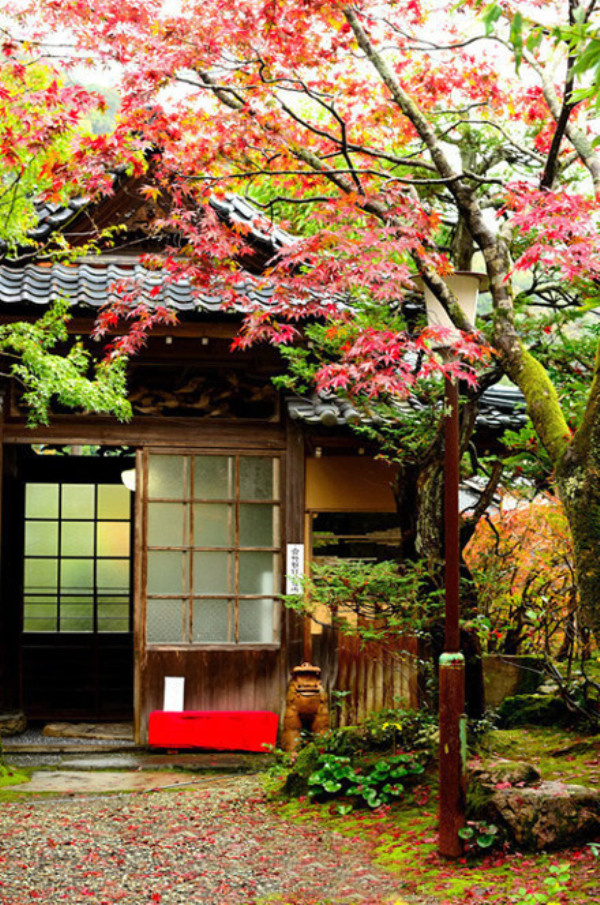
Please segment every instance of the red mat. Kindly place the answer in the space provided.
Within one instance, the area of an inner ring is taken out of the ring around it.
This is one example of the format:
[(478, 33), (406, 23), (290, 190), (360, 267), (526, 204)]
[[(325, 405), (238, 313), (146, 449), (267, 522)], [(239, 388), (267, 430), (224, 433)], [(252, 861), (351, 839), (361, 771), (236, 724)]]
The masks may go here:
[(178, 712), (152, 711), (149, 717), (149, 745), (162, 748), (194, 748), (264, 752), (267, 746), (276, 744), (278, 724), (278, 715), (267, 711), (186, 711)]

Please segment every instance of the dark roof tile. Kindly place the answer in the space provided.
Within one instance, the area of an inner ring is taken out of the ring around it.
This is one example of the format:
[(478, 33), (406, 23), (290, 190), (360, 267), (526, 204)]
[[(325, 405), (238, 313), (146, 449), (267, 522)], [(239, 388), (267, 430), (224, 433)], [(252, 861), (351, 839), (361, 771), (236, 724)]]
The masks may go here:
[[(160, 272), (146, 270), (138, 262), (104, 263), (100, 256), (97, 263), (60, 264), (46, 265), (28, 264), (18, 269), (7, 266), (0, 267), (0, 305), (47, 305), (58, 298), (69, 297), (73, 306), (98, 308), (115, 296), (112, 288), (115, 283), (134, 279), (141, 287), (142, 297), (151, 302), (170, 305), (181, 311), (195, 311), (215, 313), (222, 311), (222, 299), (217, 295), (193, 289), (188, 281), (167, 283)], [(268, 289), (248, 289), (248, 284), (240, 284), (240, 289), (247, 292), (252, 301), (268, 307), (272, 292)], [(240, 312), (244, 309), (241, 303), (231, 310)], [(160, 289), (157, 295), (151, 295), (156, 286)]]
[[(484, 391), (479, 401), (479, 410), (476, 421), (478, 428), (490, 428), (496, 431), (519, 428), (525, 424), (527, 419), (524, 396), (515, 386), (498, 385)], [(287, 407), (291, 418), (309, 425), (319, 425), (323, 427), (342, 426), (359, 421), (367, 421), (366, 417), (360, 414), (348, 400), (313, 395), (309, 397), (291, 397), (287, 399)], [(410, 403), (399, 403), (399, 412)]]

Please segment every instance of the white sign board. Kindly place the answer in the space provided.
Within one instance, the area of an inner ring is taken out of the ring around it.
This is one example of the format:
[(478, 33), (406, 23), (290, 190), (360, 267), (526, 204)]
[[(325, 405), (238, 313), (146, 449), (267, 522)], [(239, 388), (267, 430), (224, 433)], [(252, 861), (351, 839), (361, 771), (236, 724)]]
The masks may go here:
[(286, 569), (286, 595), (297, 595), (302, 594), (302, 588), (301, 579), (304, 574), (304, 544), (287, 544)]
[(166, 712), (180, 712), (184, 710), (184, 691), (185, 677), (179, 677), (167, 676), (164, 680), (164, 697), (163, 710)]

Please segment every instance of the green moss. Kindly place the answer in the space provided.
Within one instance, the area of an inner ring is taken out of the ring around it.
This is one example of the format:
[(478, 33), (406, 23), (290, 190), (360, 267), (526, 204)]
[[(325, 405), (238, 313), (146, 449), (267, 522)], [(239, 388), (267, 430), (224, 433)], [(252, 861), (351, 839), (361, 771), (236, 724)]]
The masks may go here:
[(29, 776), (9, 766), (0, 763), (0, 791), (10, 787), (24, 783), (29, 782)]
[(503, 728), (509, 728), (517, 726), (546, 726), (565, 725), (569, 720), (570, 715), (563, 701), (559, 696), (532, 694), (522, 694), (509, 697), (503, 701), (498, 710), (499, 721)]
[(466, 814), (468, 819), (482, 818), (486, 813), (487, 807), (492, 793), (491, 789), (485, 787), (479, 783), (471, 782), (467, 788), (467, 795)]
[(315, 743), (310, 743), (300, 750), (292, 768), (288, 774), (283, 789), (284, 794), (294, 796), (302, 795), (306, 794), (308, 787), (308, 777), (318, 769), (319, 749)]
[(600, 755), (600, 736), (586, 736), (551, 727), (529, 727), (526, 731), (519, 729), (494, 730), (487, 735), (481, 747), (486, 756), (501, 757), (529, 762), (536, 766), (545, 780), (560, 780), (595, 787), (598, 781), (598, 759)]
[(545, 368), (527, 350), (521, 348), (521, 366), (518, 373), (514, 378), (525, 397), (529, 414), (541, 440), (553, 463), (557, 463), (568, 448), (571, 434), (563, 414), (557, 392)]
[[(435, 801), (433, 794), (428, 805), (416, 805), (413, 800), (405, 800), (384, 813), (354, 813), (340, 817), (331, 806), (292, 801), (275, 805), (279, 819), (319, 826), (348, 837), (349, 844), (358, 839), (370, 842), (373, 862), (398, 876), (398, 898), (416, 896), (431, 903), (485, 902), (491, 905), (517, 905), (520, 901), (518, 888), (525, 886), (534, 892), (546, 893), (543, 879), (557, 856), (536, 853), (525, 856), (518, 854), (500, 854), (448, 862), (437, 856), (437, 821)], [(494, 748), (502, 748), (505, 755), (512, 751), (521, 759), (532, 750), (540, 746), (546, 757), (575, 738), (552, 730), (511, 731), (492, 732)], [(597, 880), (589, 881), (590, 861), (573, 862), (572, 869), (573, 882), (569, 890), (569, 905), (589, 905), (597, 888)], [(291, 905), (284, 896), (280, 905)], [(279, 900), (265, 899), (264, 905)]]

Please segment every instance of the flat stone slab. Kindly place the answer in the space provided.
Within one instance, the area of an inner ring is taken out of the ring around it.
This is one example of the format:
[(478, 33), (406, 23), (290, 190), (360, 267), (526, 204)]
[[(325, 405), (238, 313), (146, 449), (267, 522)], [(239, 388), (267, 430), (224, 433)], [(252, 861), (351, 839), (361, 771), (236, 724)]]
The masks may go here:
[(35, 770), (41, 767), (55, 768), (53, 770), (142, 770), (146, 771), (171, 770), (211, 774), (223, 773), (238, 774), (249, 774), (259, 772), (269, 767), (274, 762), (271, 754), (234, 754), (222, 752), (208, 753), (195, 753), (159, 754), (136, 750), (116, 750), (71, 748), (64, 750), (40, 747), (33, 750), (29, 748), (22, 751), (13, 747), (9, 750), (7, 745), (5, 752), (7, 760), (16, 767), (22, 767)]
[(474, 760), (467, 764), (468, 782), (474, 782), (491, 789), (501, 784), (509, 784), (513, 786), (529, 786), (539, 782), (541, 778), (540, 772), (532, 765), (525, 762), (498, 758), (478, 761)]
[(140, 792), (171, 788), (209, 785), (213, 786), (232, 782), (230, 776), (215, 775), (200, 777), (193, 773), (158, 771), (116, 771), (104, 770), (96, 772), (72, 771), (38, 771), (33, 774), (30, 782), (11, 787), (11, 792), (27, 794), (52, 793), (63, 795), (97, 794), (113, 792)]
[(86, 723), (49, 723), (44, 728), (42, 733), (45, 737), (70, 739), (75, 738), (102, 740), (120, 740), (133, 742), (133, 726), (129, 723), (97, 724)]

